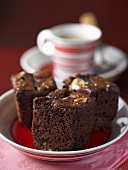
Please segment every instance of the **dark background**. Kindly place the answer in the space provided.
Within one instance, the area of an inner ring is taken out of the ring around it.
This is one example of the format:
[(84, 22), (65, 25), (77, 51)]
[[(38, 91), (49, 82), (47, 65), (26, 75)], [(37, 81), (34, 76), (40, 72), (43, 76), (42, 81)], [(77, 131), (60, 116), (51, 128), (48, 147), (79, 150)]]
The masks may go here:
[(75, 22), (79, 22), (79, 18), (82, 13), (90, 11), (95, 13), (98, 19), (100, 27), (103, 31), (103, 41), (106, 43), (111, 44), (120, 48), (128, 53), (128, 0), (0, 0), (0, 46), (32, 46), (36, 45), (36, 37), (38, 33), (41, 29), (48, 28), (61, 23)]
[[(28, 49), (36, 45), (36, 37), (40, 30), (51, 27), (57, 24), (79, 22), (80, 15), (86, 12), (92, 12), (96, 15), (98, 19), (99, 25), (103, 32), (103, 42), (108, 44), (113, 45), (121, 49), (128, 54), (128, 0), (0, 0), (0, 95), (12, 87), (10, 79), (11, 75), (21, 71), (22, 69), (19, 62), (22, 54)], [(128, 101), (128, 68), (125, 71), (116, 82), (121, 89), (122, 96)]]

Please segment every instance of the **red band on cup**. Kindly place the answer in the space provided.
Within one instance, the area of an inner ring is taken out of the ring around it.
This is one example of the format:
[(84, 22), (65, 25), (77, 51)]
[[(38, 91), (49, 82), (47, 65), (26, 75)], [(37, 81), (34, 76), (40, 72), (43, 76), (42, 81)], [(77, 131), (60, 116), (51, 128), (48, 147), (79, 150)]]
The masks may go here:
[(55, 44), (55, 49), (58, 51), (68, 53), (80, 53), (92, 51), (97, 47), (97, 43), (93, 44), (87, 45), (78, 46), (74, 47), (76, 46), (68, 46), (70, 45), (66, 46), (67, 45), (61, 45), (61, 46), (57, 44)]

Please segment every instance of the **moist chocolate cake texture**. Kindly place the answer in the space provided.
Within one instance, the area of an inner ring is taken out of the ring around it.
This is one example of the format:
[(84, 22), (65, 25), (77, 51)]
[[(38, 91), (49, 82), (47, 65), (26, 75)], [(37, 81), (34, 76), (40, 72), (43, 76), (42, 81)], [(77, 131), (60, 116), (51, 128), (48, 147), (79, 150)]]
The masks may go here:
[(112, 121), (114, 117), (115, 117), (117, 113), (118, 103), (118, 97), (120, 93), (119, 87), (115, 84), (103, 78), (96, 75), (82, 75), (78, 74), (74, 77), (69, 77), (63, 81), (64, 83), (64, 88), (66, 88), (70, 91), (72, 92), (73, 91), (83, 93), (87, 95), (88, 96), (97, 98), (96, 99), (96, 106), (95, 119), (96, 117), (95, 123), (93, 128), (94, 132), (96, 130), (103, 130), (103, 131), (110, 127)]
[(29, 127), (32, 131), (32, 135), (34, 139), (34, 143), (38, 148), (43, 150), (62, 151), (67, 151), (84, 149), (87, 142), (92, 131), (100, 130), (104, 131), (109, 128), (114, 117), (116, 116), (118, 107), (118, 97), (120, 92), (119, 87), (115, 84), (107, 80), (96, 75), (84, 75), (78, 74), (74, 77), (68, 77), (63, 81), (64, 85), (62, 89), (57, 89), (57, 85), (53, 78), (52, 74), (48, 71), (42, 70), (44, 71), (38, 71), (33, 74), (27, 73), (24, 71), (12, 76), (11, 79), (14, 90), (16, 104), (18, 115), (19, 122), (25, 126)]
[(16, 104), (18, 115), (19, 122), (23, 125), (31, 129), (33, 110), (33, 100), (35, 97), (44, 96), (45, 96), (50, 92), (56, 89), (57, 87), (52, 75), (51, 72), (44, 70), (40, 70), (42, 71), (38, 71), (33, 74), (28, 73), (24, 71), (21, 72), (12, 76), (11, 78), (12, 84), (14, 91)]
[(61, 90), (57, 90), (53, 92), (49, 95), (45, 97), (41, 97), (37, 98), (34, 99), (34, 109), (33, 116), (32, 129), (32, 133), (34, 140), (35, 145), (40, 149), (44, 150), (61, 151), (66, 151), (82, 149), (84, 148), (87, 141), (94, 125), (95, 117), (94, 118), (95, 110), (95, 98), (91, 97), (91, 98), (86, 95), (87, 94), (76, 93), (74, 92), (69, 94), (69, 92), (63, 89)]

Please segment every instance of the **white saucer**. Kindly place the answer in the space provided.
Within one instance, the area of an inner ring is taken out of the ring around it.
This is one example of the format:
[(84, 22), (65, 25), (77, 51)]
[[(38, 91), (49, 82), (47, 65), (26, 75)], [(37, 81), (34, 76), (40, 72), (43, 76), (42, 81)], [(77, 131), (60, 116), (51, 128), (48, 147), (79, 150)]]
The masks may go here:
[[(115, 47), (108, 45), (104, 45), (102, 48), (102, 52), (99, 50), (96, 51), (94, 55), (94, 61), (96, 66), (94, 70), (95, 70), (94, 74), (97, 74), (104, 78), (108, 79), (112, 81), (115, 81), (122, 72), (127, 68), (128, 64), (127, 55), (121, 50)], [(46, 56), (41, 53), (36, 46), (29, 49), (21, 55), (20, 64), (23, 70), (28, 71), (26, 72), (32, 73), (42, 68), (47, 65), (52, 63), (51, 57)], [(107, 62), (109, 67), (105, 69), (103, 69), (102, 64), (102, 56), (104, 56), (106, 62)]]

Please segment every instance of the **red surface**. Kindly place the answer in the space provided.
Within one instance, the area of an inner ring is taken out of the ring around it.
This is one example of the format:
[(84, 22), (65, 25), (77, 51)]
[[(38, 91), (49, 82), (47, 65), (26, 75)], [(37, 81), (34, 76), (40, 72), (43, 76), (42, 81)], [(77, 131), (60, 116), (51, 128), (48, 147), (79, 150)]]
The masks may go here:
[(46, 69), (52, 72), (53, 68), (51, 64), (49, 65), (48, 65), (44, 67), (42, 67), (42, 69)]
[(20, 124), (18, 120), (16, 119), (13, 125), (12, 126), (12, 135), (16, 143), (17, 143), (23, 146), (35, 149), (37, 149), (35, 145), (33, 144), (34, 142), (31, 132), (32, 131), (28, 128)]
[(91, 133), (89, 140), (86, 145), (85, 147), (86, 149), (98, 146), (104, 144), (107, 140), (110, 134), (111, 130), (109, 129), (105, 130), (107, 131), (98, 131)]
[[(34, 142), (32, 135), (31, 130), (26, 127), (25, 127), (19, 123), (20, 122), (16, 119), (13, 125), (12, 126), (12, 134), (15, 141), (17, 143), (23, 146), (35, 149), (37, 149), (35, 145), (33, 144)], [(86, 149), (98, 146), (104, 144), (108, 138), (110, 134), (110, 129), (107, 129), (105, 132), (99, 131), (96, 132), (91, 134), (88, 142), (85, 147)]]
[(20, 66), (20, 58), (23, 52), (27, 50), (30, 47), (0, 47), (0, 95), (8, 90), (12, 88), (10, 79), (11, 75), (16, 73), (22, 70), (22, 68)]

